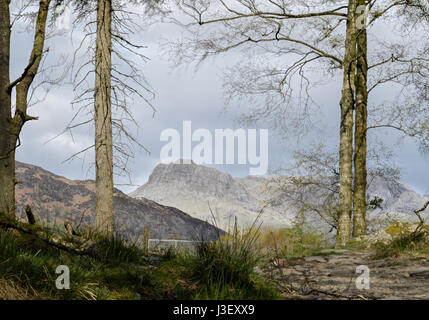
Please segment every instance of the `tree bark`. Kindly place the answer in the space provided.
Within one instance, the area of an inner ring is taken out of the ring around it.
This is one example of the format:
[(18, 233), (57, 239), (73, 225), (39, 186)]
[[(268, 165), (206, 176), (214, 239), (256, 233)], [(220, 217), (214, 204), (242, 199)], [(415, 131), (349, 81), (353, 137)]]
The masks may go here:
[(10, 135), (11, 131), (11, 95), (7, 88), (10, 82), (9, 66), (10, 64), (10, 22), (9, 1), (5, 0), (0, 0), (0, 219), (15, 218), (15, 213), (14, 174), (15, 170), (14, 163), (14, 146)]
[(97, 29), (95, 71), (95, 113), (94, 117), (95, 125), (95, 146), (96, 182), (95, 228), (97, 232), (107, 236), (113, 235), (114, 227), (113, 204), (113, 154), (112, 131), (111, 98), (111, 71), (112, 65), (111, 61), (112, 43), (111, 27), (112, 19), (112, 5), (111, 0), (98, 0), (97, 15)]
[(340, 198), (337, 234), (337, 246), (345, 245), (349, 241), (351, 232), (352, 199), (353, 199), (352, 189), (353, 179), (352, 165), (353, 161), (353, 123), (355, 82), (356, 64), (356, 18), (357, 0), (350, 0), (348, 6), (348, 13), (346, 31), (344, 63), (344, 71), (342, 91), (342, 95), (340, 105), (341, 111), (340, 134), (340, 148), (339, 171), (340, 178), (339, 193)]
[[(0, 112), (0, 217), (15, 220), (15, 151), (19, 138), (20, 133), (25, 122), (36, 119), (27, 114), (27, 99), (29, 89), (37, 73), (43, 53), (45, 38), (46, 23), (51, 0), (40, 0), (32, 51), (30, 57), (29, 62), (23, 73), (18, 79), (11, 83), (9, 71), (10, 65), (10, 39), (11, 32), (10, 19), (9, 0), (0, 0)], [(11, 111), (11, 94), (14, 87), (16, 87), (16, 104), (15, 113), (13, 117)]]
[[(356, 102), (355, 127), (355, 143), (354, 166), (354, 176), (353, 215), (353, 236), (356, 237), (366, 234), (366, 200), (367, 178), (367, 166), (366, 162), (367, 152), (367, 102), (368, 98), (367, 85), (367, 76), (368, 72), (367, 57), (367, 33), (365, 28), (358, 30), (357, 39), (357, 61)], [(365, 0), (359, 0), (359, 5), (365, 5)]]

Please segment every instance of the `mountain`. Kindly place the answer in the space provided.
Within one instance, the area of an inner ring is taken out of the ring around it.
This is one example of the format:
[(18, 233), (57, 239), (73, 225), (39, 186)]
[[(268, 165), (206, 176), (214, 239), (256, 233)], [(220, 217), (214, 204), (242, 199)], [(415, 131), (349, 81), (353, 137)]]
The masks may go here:
[(185, 211), (199, 219), (215, 223), (221, 228), (226, 229), (234, 224), (236, 217), (239, 225), (251, 225), (259, 215), (265, 226), (279, 227), (291, 225), (290, 217), (270, 208), (266, 208), (261, 212), (264, 207), (264, 178), (251, 177), (245, 178), (234, 178), (229, 174), (210, 168), (193, 163), (189, 164), (172, 163), (157, 165), (150, 176), (148, 182), (128, 195), (138, 199), (147, 198), (167, 206), (173, 206)]
[[(95, 181), (88, 180), (84, 181), (70, 180), (33, 165), (16, 162), (16, 175), (19, 182), (16, 187), (17, 211), (19, 217), (25, 217), (24, 206), (30, 205), (34, 213), (40, 216), (44, 223), (63, 223), (65, 219), (70, 219), (76, 226), (82, 220), (82, 224), (92, 224), (94, 219), (95, 193)], [(215, 239), (224, 232), (205, 222), (192, 217), (178, 209), (165, 206), (144, 198), (134, 199), (115, 189), (114, 200), (115, 226), (119, 234), (136, 240), (143, 233), (144, 227), (148, 226), (150, 233), (150, 238), (161, 239), (174, 239), (193, 240), (203, 235), (207, 239)]]
[(409, 186), (396, 181), (389, 180), (378, 177), (371, 181), (368, 187), (368, 193), (371, 198), (378, 197), (384, 199), (382, 206), (385, 211), (402, 214), (413, 214), (413, 210), (419, 209), (429, 200), (429, 196), (419, 194)]
[[(260, 218), (264, 226), (277, 228), (286, 226), (290, 226), (299, 210), (293, 203), (285, 202), (274, 208), (265, 205), (266, 203), (273, 200), (273, 195), (266, 191), (266, 185), (269, 180), (263, 177), (255, 177), (235, 178), (216, 169), (194, 164), (196, 163), (186, 164), (171, 163), (157, 165), (150, 176), (148, 182), (131, 193), (130, 196), (136, 198), (147, 198), (162, 204), (176, 207), (199, 219), (207, 221), (213, 221), (210, 209), (215, 213), (218, 227), (226, 228), (233, 223), (236, 217), (239, 225), (251, 225), (258, 216), (262, 208), (265, 208)], [(401, 220), (414, 220), (413, 210), (421, 207), (429, 198), (416, 193), (412, 188), (401, 183), (380, 178), (376, 178), (369, 184), (368, 196), (371, 200), (376, 196), (383, 199), (383, 212)], [(331, 229), (327, 225), (315, 216), (312, 221), (317, 229)], [(381, 212), (379, 210), (371, 213), (369, 218), (374, 219), (379, 217)]]

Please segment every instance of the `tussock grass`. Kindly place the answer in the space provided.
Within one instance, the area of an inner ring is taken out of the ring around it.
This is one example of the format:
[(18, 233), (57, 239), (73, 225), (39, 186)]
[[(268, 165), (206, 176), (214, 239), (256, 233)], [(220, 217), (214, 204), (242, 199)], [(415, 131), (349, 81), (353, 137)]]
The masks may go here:
[(33, 290), (29, 288), (25, 289), (17, 285), (14, 281), (2, 279), (0, 277), (0, 300), (22, 300), (39, 299), (43, 299), (43, 296), (38, 295), (38, 293)]
[[(30, 235), (23, 235), (18, 232), (0, 229), (0, 299), (84, 299), (88, 300), (121, 299), (267, 299), (278, 297), (271, 285), (254, 272), (254, 268), (260, 260), (260, 256), (255, 247), (255, 233), (234, 233), (230, 239), (221, 239), (216, 242), (201, 243), (195, 251), (188, 252), (169, 249), (164, 252), (155, 264), (149, 263), (142, 249), (135, 244), (126, 242), (116, 237), (106, 238), (92, 234), (93, 249), (92, 256), (79, 256), (51, 247)], [(70, 290), (58, 290), (54, 284), (58, 275), (54, 272), (59, 265), (67, 265), (70, 270)]]
[(374, 245), (375, 251), (373, 258), (376, 259), (381, 259), (389, 257), (412, 256), (425, 255), (429, 254), (429, 245), (428, 234), (425, 230), (421, 232), (416, 232), (404, 233), (394, 238), (391, 242), (387, 244), (381, 243), (377, 243)]
[(280, 296), (272, 283), (258, 275), (255, 271), (255, 267), (260, 263), (263, 258), (257, 245), (259, 235), (258, 228), (254, 227), (244, 230), (239, 230), (235, 225), (228, 235), (221, 237), (216, 241), (204, 241), (202, 238), (194, 250), (186, 251), (170, 247), (163, 252), (163, 261), (159, 268), (153, 269), (152, 275), (146, 279), (153, 287), (162, 288), (168, 281), (169, 293), (181, 299), (216, 300), (247, 299), (276, 299)]
[[(136, 263), (142, 256), (138, 254), (138, 249), (127, 245), (120, 240), (114, 239), (99, 239), (95, 248), (97, 252), (97, 258), (73, 255), (48, 246), (39, 240), (31, 240), (29, 236), (23, 236), (18, 233), (7, 231), (0, 229), (0, 273), (6, 283), (13, 283), (15, 287), (30, 293), (26, 296), (22, 295), (22, 299), (106, 299), (122, 297), (129, 299), (135, 298), (130, 292), (136, 293), (144, 289), (139, 287), (138, 263)], [(55, 281), (58, 276), (55, 272), (58, 265), (67, 265), (70, 270), (70, 290), (58, 290), (55, 285)]]
[(275, 230), (265, 229), (260, 231), (260, 236), (257, 243), (264, 253), (269, 256), (279, 258), (297, 258), (314, 254), (321, 249), (326, 247), (326, 242), (321, 234), (305, 231), (299, 226), (296, 225), (290, 228), (283, 228)]
[(194, 256), (190, 256), (190, 268), (193, 276), (198, 282), (200, 288), (196, 293), (194, 298), (199, 299), (272, 299), (277, 297), (275, 290), (264, 280), (255, 273), (255, 267), (262, 261), (262, 256), (257, 242), (260, 235), (259, 228), (253, 226), (247, 230), (239, 231), (236, 224), (231, 233), (225, 237), (221, 237), (218, 241), (212, 242), (203, 242), (197, 246)]
[(241, 233), (236, 227), (231, 235), (214, 242), (202, 242), (197, 246), (194, 264), (194, 274), (202, 281), (207, 283), (213, 280), (219, 280), (219, 282), (228, 283), (236, 282), (237, 283), (248, 282), (249, 276), (257, 265), (261, 258), (257, 245), (258, 233), (251, 229)]
[(98, 259), (112, 263), (143, 263), (143, 259), (144, 254), (143, 250), (139, 247), (134, 242), (128, 243), (122, 239), (118, 237), (109, 237), (97, 236), (95, 241), (95, 245), (93, 250), (96, 257)]

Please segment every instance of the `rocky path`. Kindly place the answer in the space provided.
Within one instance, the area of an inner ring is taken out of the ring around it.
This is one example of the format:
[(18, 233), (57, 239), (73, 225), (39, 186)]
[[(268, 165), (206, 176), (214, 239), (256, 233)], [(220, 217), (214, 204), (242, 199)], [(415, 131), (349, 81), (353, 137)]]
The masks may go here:
[[(270, 266), (261, 271), (268, 275), (278, 283), (285, 298), (302, 299), (429, 299), (429, 260), (424, 258), (390, 258), (375, 260), (370, 258), (371, 252), (358, 252), (343, 250), (335, 250), (327, 249), (320, 252), (319, 256), (310, 256), (298, 259), (272, 259)], [(369, 277), (365, 278), (366, 271), (369, 271)], [(369, 285), (369, 289), (365, 288)]]

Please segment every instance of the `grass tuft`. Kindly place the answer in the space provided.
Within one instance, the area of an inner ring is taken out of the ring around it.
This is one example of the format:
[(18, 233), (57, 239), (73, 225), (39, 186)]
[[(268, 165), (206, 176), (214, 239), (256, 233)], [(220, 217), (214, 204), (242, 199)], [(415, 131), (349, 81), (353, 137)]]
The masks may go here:
[(427, 236), (427, 232), (423, 231), (424, 232), (415, 232), (402, 234), (394, 238), (391, 242), (387, 244), (381, 243), (376, 243), (374, 246), (375, 250), (374, 259), (381, 259), (389, 257), (397, 257), (410, 255), (413, 256), (423, 254), (429, 254), (429, 242)]
[(326, 242), (322, 235), (313, 232), (303, 231), (301, 227), (297, 226), (293, 226), (292, 228), (285, 228), (274, 230), (263, 230), (259, 239), (258, 244), (263, 249), (266, 254), (279, 258), (298, 258), (304, 256), (312, 255), (318, 252), (322, 248), (326, 247)]
[[(271, 299), (279, 297), (273, 285), (253, 271), (262, 258), (257, 243), (259, 232), (252, 229), (246, 232), (239, 232), (236, 227), (230, 235), (215, 242), (203, 242), (193, 251), (169, 249), (153, 259), (145, 257), (143, 250), (135, 244), (126, 242), (117, 237), (107, 237), (85, 234), (83, 241), (91, 241), (91, 256), (77, 255), (54, 248), (30, 235), (23, 235), (18, 232), (0, 229), (0, 298), (9, 299), (62, 299), (66, 300), (145, 299)], [(55, 271), (59, 265), (68, 266), (70, 271), (70, 290), (58, 290), (55, 285), (55, 281), (58, 276)]]

